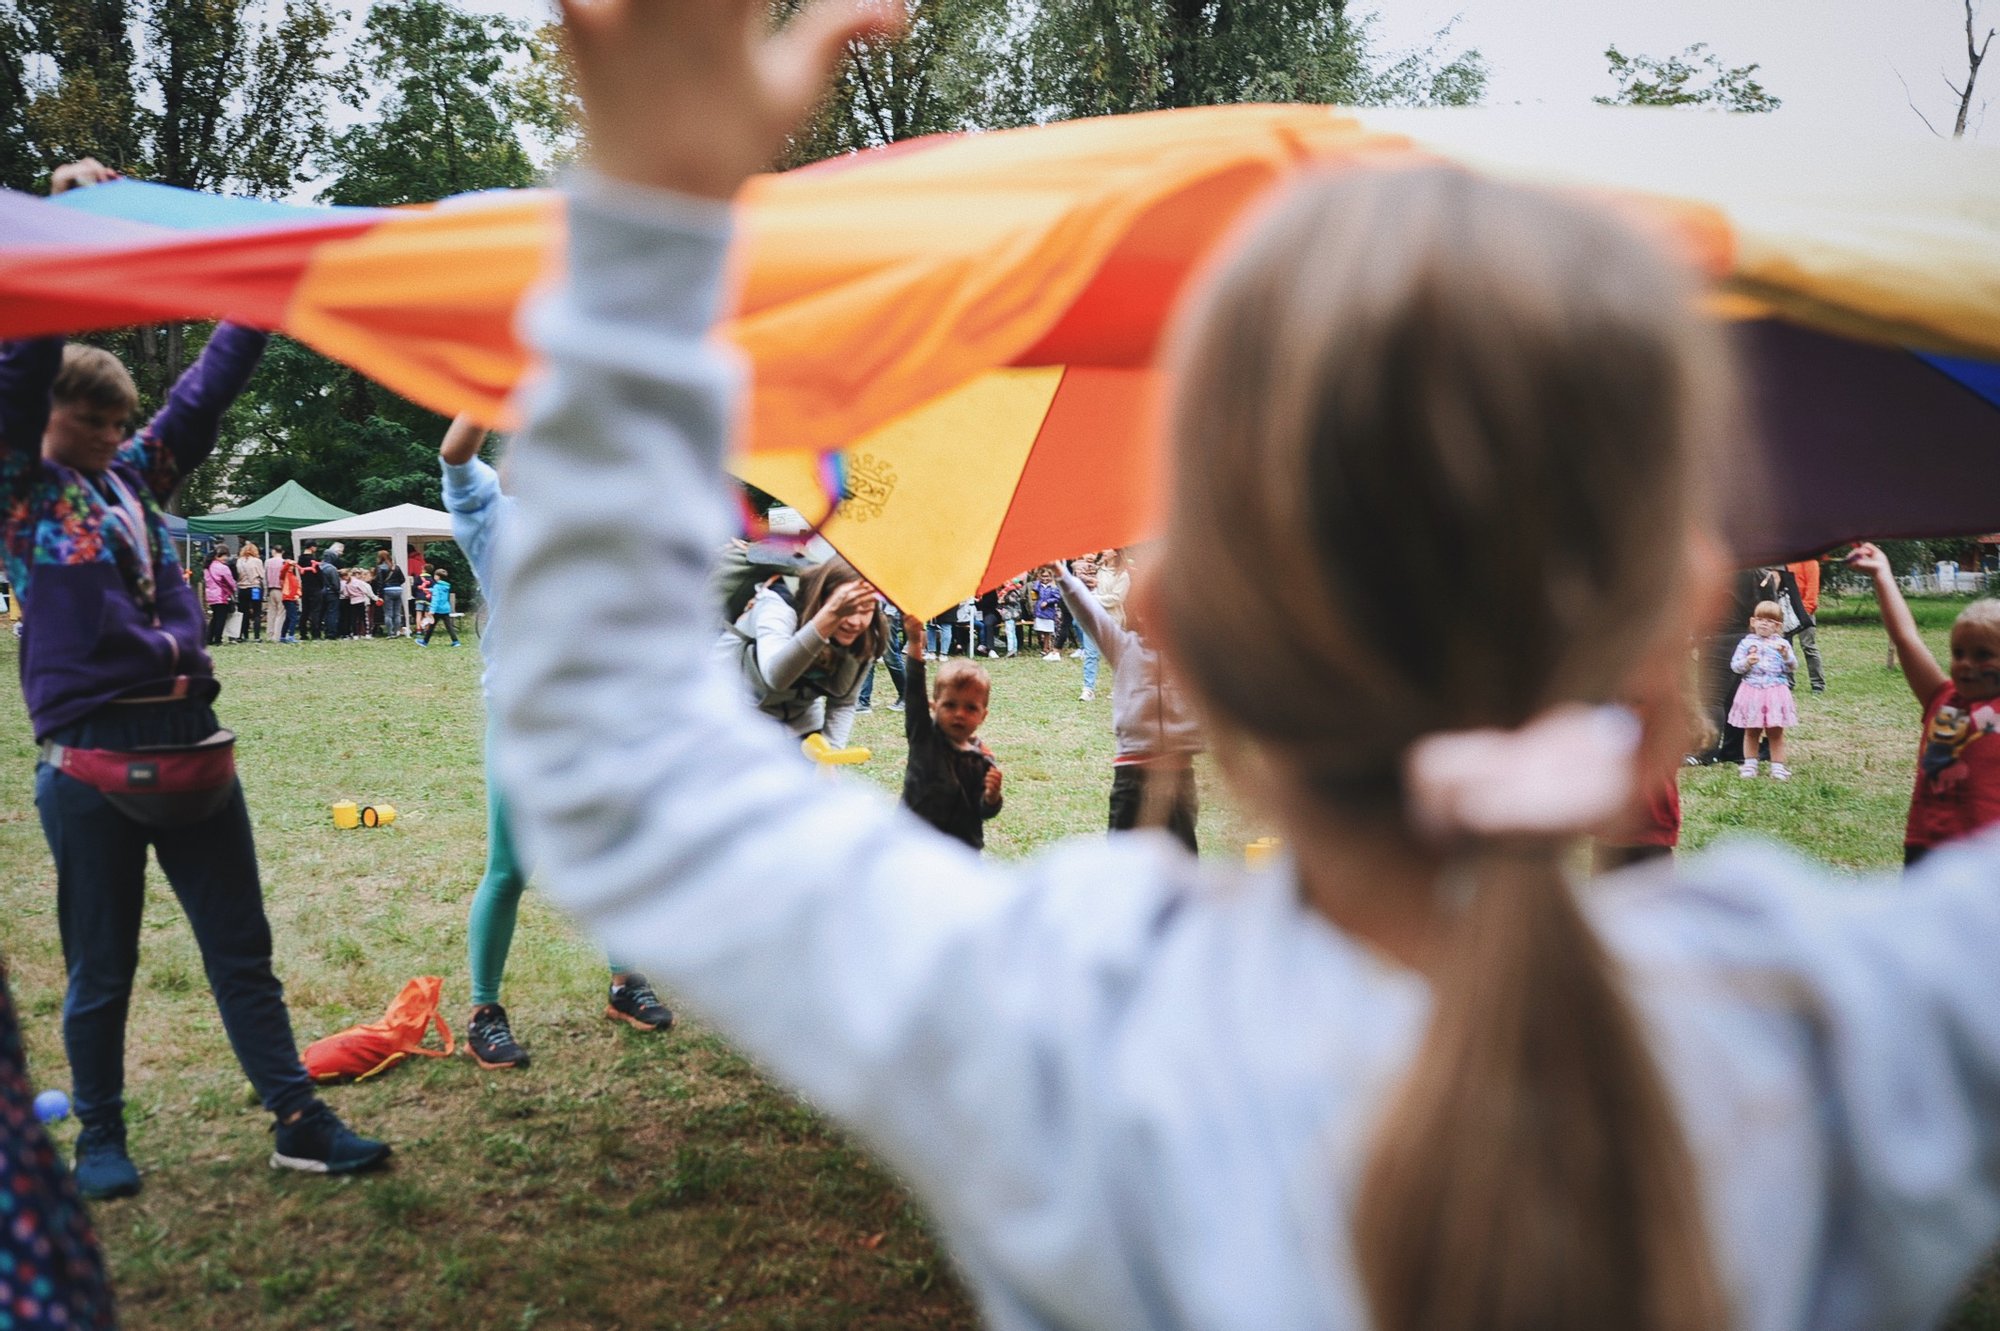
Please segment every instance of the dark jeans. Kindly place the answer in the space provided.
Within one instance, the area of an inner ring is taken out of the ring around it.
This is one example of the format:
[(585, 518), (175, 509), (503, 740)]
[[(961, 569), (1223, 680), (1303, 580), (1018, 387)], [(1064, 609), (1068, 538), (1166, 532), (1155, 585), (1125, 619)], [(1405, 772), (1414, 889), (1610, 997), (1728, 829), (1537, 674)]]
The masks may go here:
[[(1198, 853), (1196, 826), (1199, 810), (1196, 784), (1192, 768), (1170, 768), (1154, 769), (1138, 764), (1115, 764), (1109, 807), (1109, 827), (1111, 831), (1130, 830), (1140, 827), (1148, 814), (1156, 812), (1151, 806), (1155, 798), (1163, 803), (1166, 812), (1165, 829), (1194, 853)], [(1150, 791), (1156, 783), (1166, 787), (1156, 798)]]
[(209, 604), (210, 619), (207, 643), (211, 646), (220, 645), (229, 619), (235, 608), (234, 601)]
[(323, 591), (309, 588), (302, 591), (303, 617), (303, 636), (307, 638), (321, 638), (329, 635), (324, 622), (329, 599)]
[(256, 639), (261, 641), (263, 634), (265, 608), (261, 598), (253, 599), (249, 589), (240, 589), (238, 596), (238, 609), (244, 618), (242, 636), (244, 640)]
[(454, 616), (434, 611), (430, 627), (421, 636), (421, 641), (427, 644), (437, 628), (442, 627), (448, 634), (452, 643), (456, 644), (459, 640), (455, 627)]
[(906, 695), (906, 667), (904, 653), (908, 638), (900, 620), (891, 620), (888, 646), (885, 662), (895, 690), (898, 702), (904, 702)]
[(301, 614), (301, 604), (297, 601), (286, 601), (282, 603), (285, 617), (281, 636), (285, 638), (294, 638), (298, 636)]
[[(57, 869), (59, 925), (69, 980), (62, 1025), (71, 1068), (75, 1112), (82, 1123), (122, 1137), (124, 1041), (142, 923), (146, 851), (150, 844), (192, 927), (227, 1035), (243, 1070), (268, 1110), (282, 1117), (306, 1106), (315, 1094), (300, 1061), (282, 991), (271, 965), (271, 936), (264, 910), (250, 822), (240, 785), (225, 808), (200, 823), (167, 830), (147, 828), (117, 811), (92, 787), (40, 763), (37, 769), (36, 802)], [(61, 744), (119, 750), (197, 742), (217, 729), (212, 708), (185, 702), (107, 706), (50, 736)]]

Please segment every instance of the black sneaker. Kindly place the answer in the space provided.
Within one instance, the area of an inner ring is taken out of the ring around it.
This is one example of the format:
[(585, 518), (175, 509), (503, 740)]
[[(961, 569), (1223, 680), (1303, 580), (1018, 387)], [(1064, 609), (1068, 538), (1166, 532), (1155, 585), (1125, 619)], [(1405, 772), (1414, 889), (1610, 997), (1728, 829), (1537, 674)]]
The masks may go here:
[(491, 1070), (510, 1068), (527, 1068), (530, 1056), (512, 1035), (506, 1011), (499, 1003), (493, 1003), (475, 1009), (467, 1026), (466, 1043), (467, 1053), (483, 1068)]
[(133, 1196), (141, 1191), (141, 1178), (127, 1152), (122, 1130), (109, 1131), (86, 1127), (78, 1138), (74, 1159), (73, 1174), (80, 1193), (86, 1200), (97, 1201)]
[(622, 983), (615, 981), (610, 985), (605, 1017), (624, 1022), (640, 1030), (651, 1032), (664, 1032), (672, 1026), (675, 1015), (663, 1004), (644, 976), (634, 973), (626, 976)]
[(273, 1124), (276, 1139), (270, 1166), (313, 1173), (342, 1174), (360, 1172), (383, 1164), (391, 1154), (391, 1145), (361, 1137), (348, 1129), (329, 1107), (316, 1099), (294, 1122)]

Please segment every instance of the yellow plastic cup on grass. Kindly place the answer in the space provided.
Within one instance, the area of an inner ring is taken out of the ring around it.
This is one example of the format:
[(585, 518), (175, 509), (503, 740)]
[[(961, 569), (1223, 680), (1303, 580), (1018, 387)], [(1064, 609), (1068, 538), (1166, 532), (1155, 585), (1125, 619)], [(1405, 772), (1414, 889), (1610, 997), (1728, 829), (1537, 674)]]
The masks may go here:
[(357, 828), (360, 824), (360, 816), (357, 804), (350, 800), (335, 802), (331, 807), (333, 821), (336, 828), (344, 830)]

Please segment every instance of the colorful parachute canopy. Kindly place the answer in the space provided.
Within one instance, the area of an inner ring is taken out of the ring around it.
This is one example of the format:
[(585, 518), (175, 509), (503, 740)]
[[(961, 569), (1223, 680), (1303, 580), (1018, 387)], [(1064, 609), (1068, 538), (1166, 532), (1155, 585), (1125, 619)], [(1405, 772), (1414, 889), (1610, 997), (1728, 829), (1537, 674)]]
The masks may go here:
[[(740, 199), (737, 302), (724, 331), (755, 369), (742, 476), (809, 512), (822, 511), (823, 456), (839, 449), (847, 493), (825, 534), (906, 608), (926, 615), (1041, 560), (1144, 536), (1160, 471), (1152, 443), (1157, 351), (1173, 304), (1246, 209), (1273, 183), (1302, 170), (1433, 159), (1591, 193), (1650, 221), (1715, 279), (1716, 314), (1741, 322), (1770, 460), (1771, 511), (1741, 537), (1746, 559), (1803, 553), (1852, 538), (2000, 529), (2000, 154), (1965, 143), (1863, 142), (1764, 117), (1592, 108), (1559, 115), (1499, 109), (1346, 112), (1316, 107), (1237, 106), (1120, 117), (917, 142), (751, 182)], [(505, 397), (527, 364), (513, 333), (513, 313), (552, 255), (561, 202), (543, 192), (472, 196), (424, 209), (330, 210), (221, 199), (118, 183), (42, 201), (0, 194), (0, 337), (84, 329), (146, 319), (226, 316), (286, 331), (426, 405), (505, 423)]]

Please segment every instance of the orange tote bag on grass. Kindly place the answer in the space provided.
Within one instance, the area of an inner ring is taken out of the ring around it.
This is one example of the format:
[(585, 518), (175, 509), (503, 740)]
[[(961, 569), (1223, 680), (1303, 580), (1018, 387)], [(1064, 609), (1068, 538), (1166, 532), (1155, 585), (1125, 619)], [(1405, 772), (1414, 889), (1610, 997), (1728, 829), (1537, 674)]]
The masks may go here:
[[(408, 981), (380, 1021), (354, 1026), (315, 1041), (302, 1052), (303, 1065), (313, 1080), (321, 1083), (365, 1079), (385, 1071), (410, 1056), (446, 1057), (455, 1051), (453, 1034), (440, 1013), (442, 978), (427, 975)], [(444, 1044), (441, 1050), (424, 1046), (429, 1027), (434, 1023)]]

